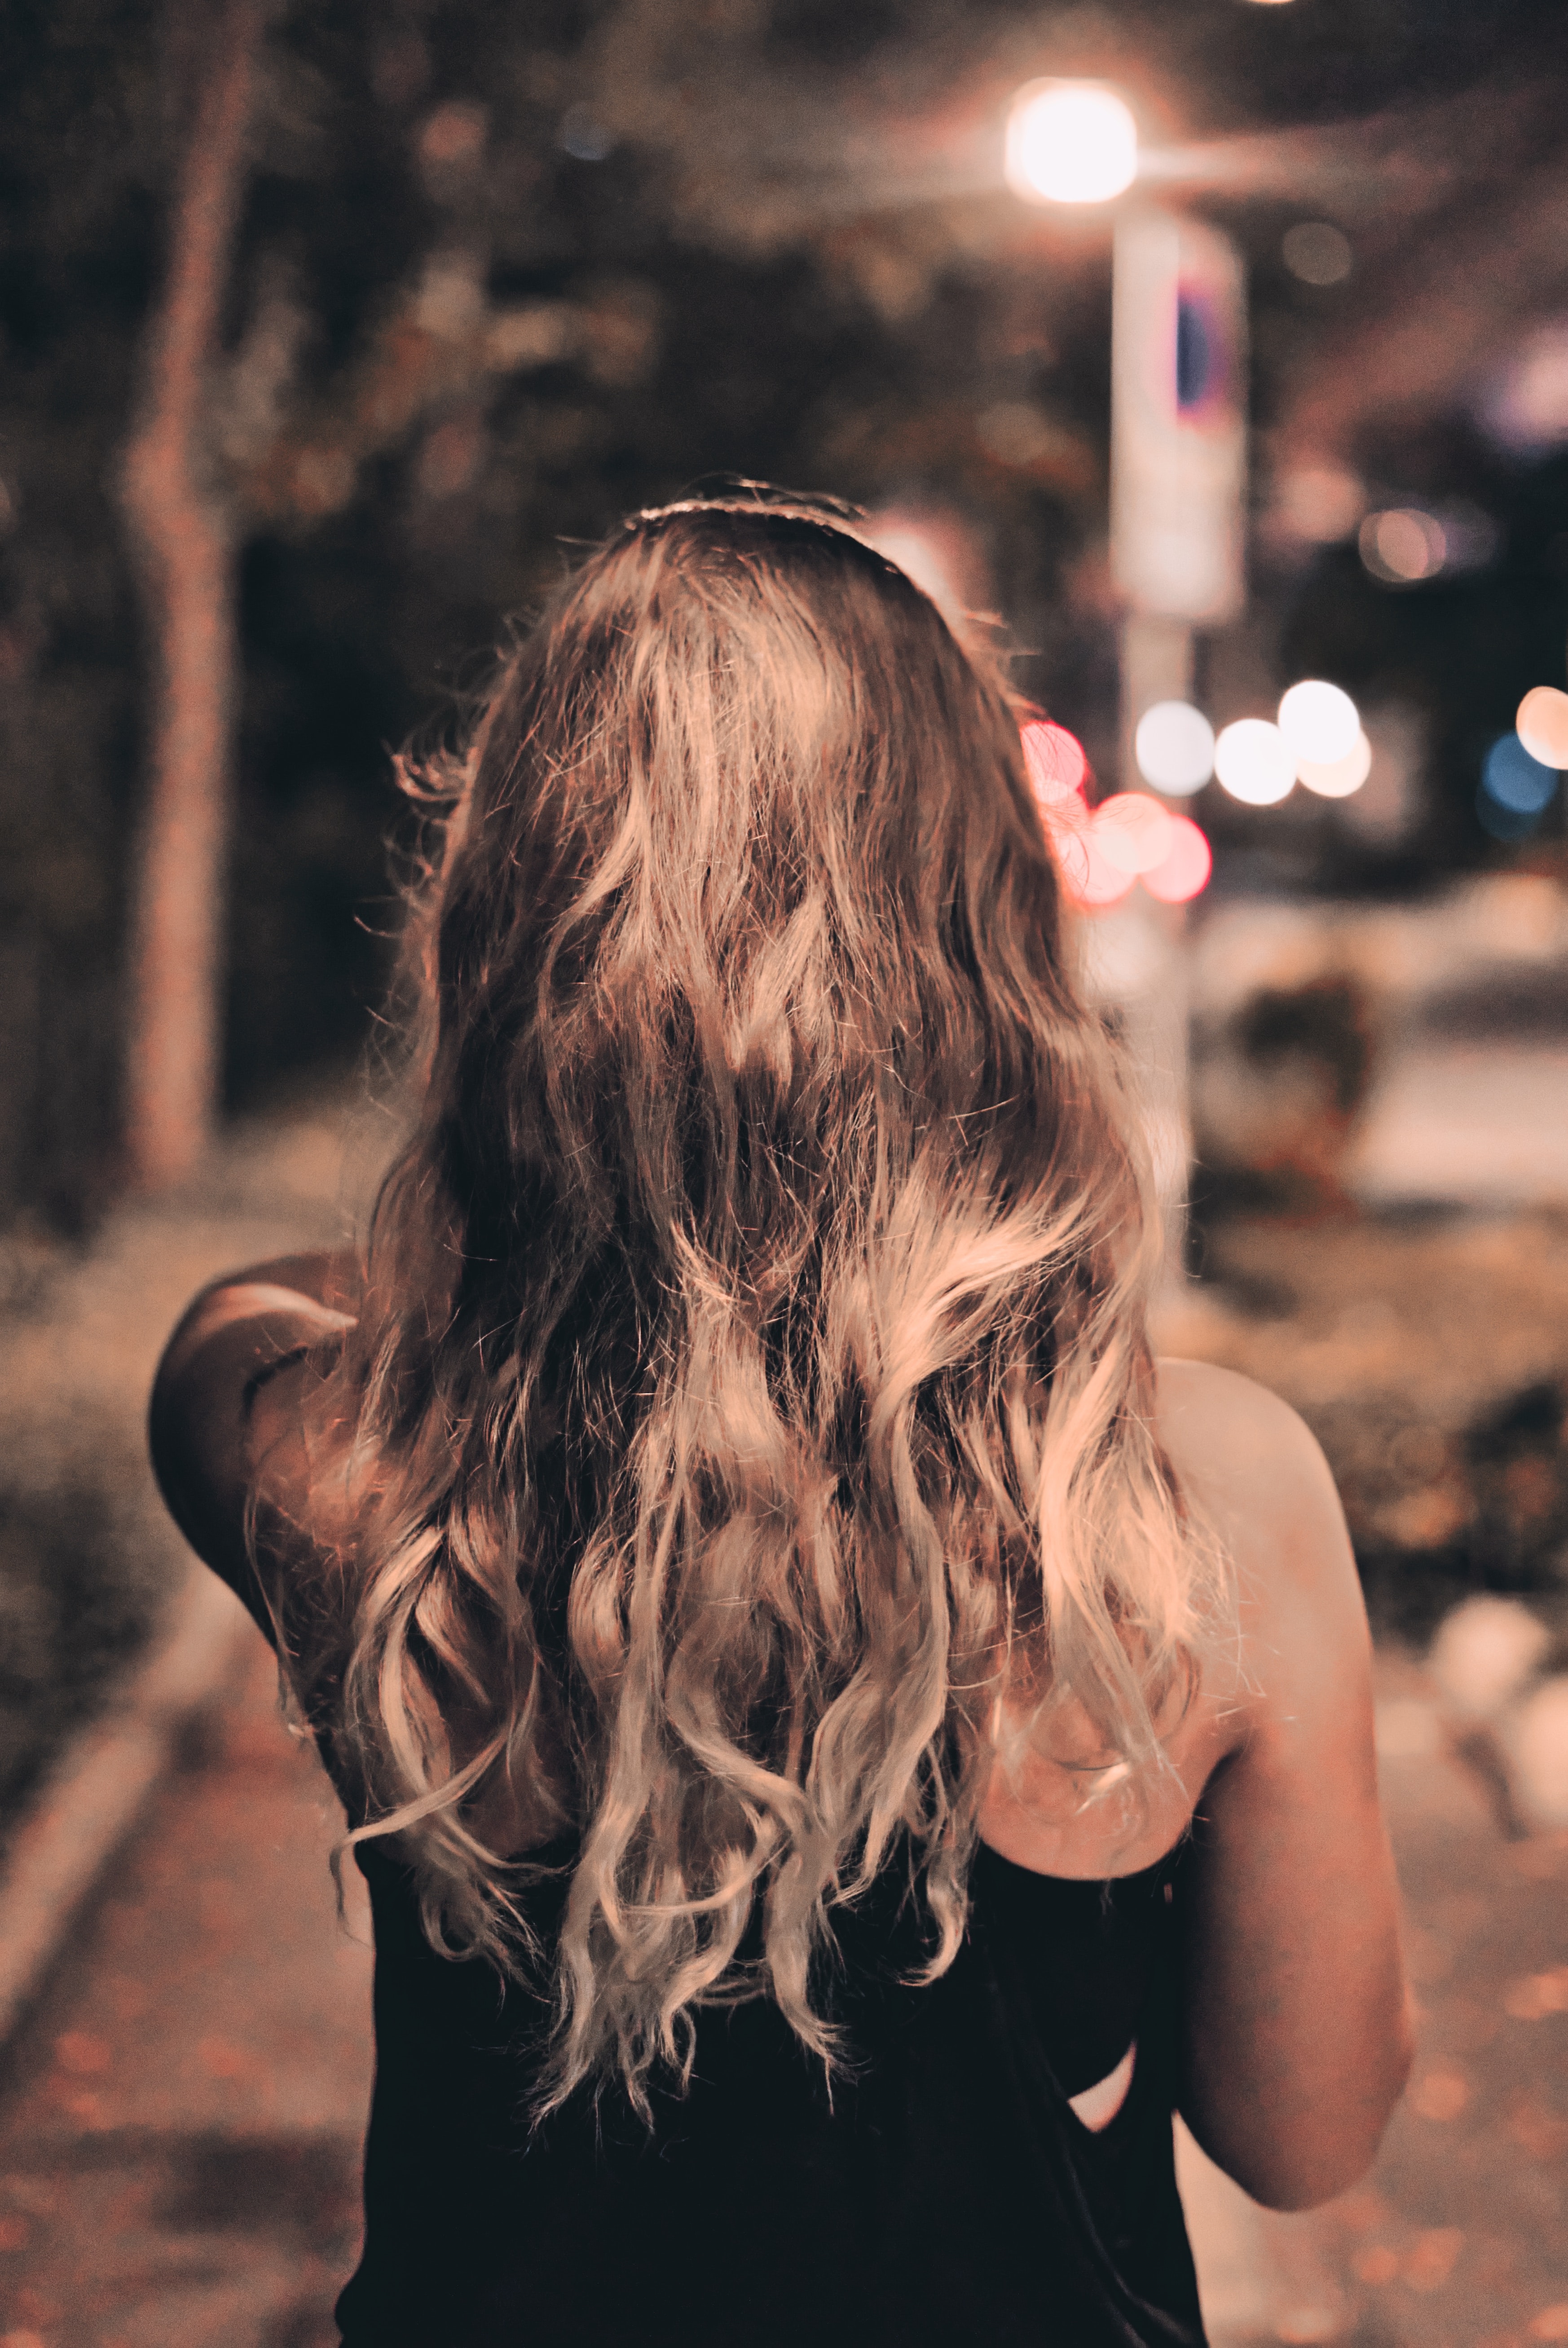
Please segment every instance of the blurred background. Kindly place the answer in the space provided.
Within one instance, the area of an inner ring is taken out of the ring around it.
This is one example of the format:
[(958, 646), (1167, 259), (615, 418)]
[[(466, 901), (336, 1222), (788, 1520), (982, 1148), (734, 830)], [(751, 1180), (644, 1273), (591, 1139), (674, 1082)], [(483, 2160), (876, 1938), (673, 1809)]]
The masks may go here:
[[(1568, 2338), (1568, 17), (1555, 0), (1125, 0), (1082, 5), (845, 0), (16, 0), (0, 32), (0, 1812), (21, 1833), (81, 1738), (124, 1703), (189, 1587), (141, 1466), (141, 1403), (162, 1336), (191, 1289), (230, 1263), (343, 1234), (384, 1146), (373, 1079), (407, 833), (391, 754), (450, 733), (507, 630), (623, 512), (729, 474), (835, 492), (948, 608), (992, 615), (1031, 702), (1030, 767), (1083, 915), (1091, 984), (1141, 1064), (1170, 1228), (1162, 1342), (1256, 1374), (1306, 1413), (1339, 1478), (1379, 1641), (1380, 1735), (1430, 2026), (1416, 2089), (1374, 2188), (1308, 2233), (1231, 2213), (1210, 2269), (1216, 2337), (1477, 2343)], [(123, 2292), (95, 2331), (50, 2276), (81, 2168), (67, 2147), (57, 2203), (0, 2212), (0, 2256), (39, 2257), (9, 2343), (175, 2337)], [(12, 2130), (108, 2128), (88, 2030), (33, 2024)], [(180, 2337), (313, 2341), (306, 2302), (245, 2333), (232, 2312)], [(241, 2165), (235, 2206), (294, 2207), (252, 2183)]]

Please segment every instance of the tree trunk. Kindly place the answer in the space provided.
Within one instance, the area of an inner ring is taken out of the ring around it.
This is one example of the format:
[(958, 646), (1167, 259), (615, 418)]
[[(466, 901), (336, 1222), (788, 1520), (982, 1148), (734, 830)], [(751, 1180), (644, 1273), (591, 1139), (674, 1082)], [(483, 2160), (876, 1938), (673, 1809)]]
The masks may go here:
[(130, 1176), (144, 1188), (176, 1183), (200, 1162), (213, 1127), (220, 1073), (225, 893), (237, 675), (235, 533), (206, 445), (209, 379), (245, 174), (246, 128), (268, 0), (227, 0), (215, 14), (172, 202), (168, 280), (149, 322), (141, 401), (124, 458), (123, 489), (154, 663), (146, 788), (132, 877), (125, 1130)]

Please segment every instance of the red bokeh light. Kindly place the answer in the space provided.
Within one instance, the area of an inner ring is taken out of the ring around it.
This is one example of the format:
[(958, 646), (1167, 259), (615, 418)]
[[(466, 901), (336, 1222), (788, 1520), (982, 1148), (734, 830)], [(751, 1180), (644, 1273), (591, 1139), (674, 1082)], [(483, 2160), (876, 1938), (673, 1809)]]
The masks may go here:
[(1188, 817), (1171, 815), (1171, 844), (1160, 865), (1142, 875), (1145, 889), (1161, 902), (1175, 904), (1189, 901), (1205, 887), (1212, 870), (1213, 858), (1209, 841), (1200, 827)]
[(1108, 860), (1132, 876), (1159, 869), (1172, 847), (1172, 818), (1168, 810), (1152, 796), (1140, 792), (1118, 792), (1101, 803), (1093, 814), (1093, 829)]
[(1046, 816), (1047, 831), (1067, 893), (1079, 905), (1090, 908), (1104, 907), (1116, 901), (1132, 888), (1134, 876), (1108, 858), (1093, 816), (1079, 797), (1063, 798)]
[(1084, 788), (1089, 771), (1087, 759), (1079, 741), (1065, 728), (1050, 721), (1034, 721), (1022, 727), (1021, 739), (1030, 778), (1042, 808), (1049, 810)]
[(1116, 793), (1091, 811), (1083, 794), (1091, 773), (1081, 745), (1065, 727), (1042, 719), (1022, 727), (1021, 737), (1030, 778), (1068, 895), (1081, 907), (1097, 910), (1120, 901), (1140, 877), (1152, 896), (1165, 903), (1183, 903), (1196, 896), (1207, 882), (1213, 867), (1208, 839), (1195, 822), (1173, 812), (1149, 793)]

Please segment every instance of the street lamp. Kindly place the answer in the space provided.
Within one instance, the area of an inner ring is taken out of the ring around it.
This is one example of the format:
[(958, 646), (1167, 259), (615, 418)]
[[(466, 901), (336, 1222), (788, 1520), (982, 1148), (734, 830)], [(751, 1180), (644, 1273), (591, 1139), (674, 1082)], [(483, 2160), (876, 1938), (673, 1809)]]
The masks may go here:
[[(1241, 504), (1245, 468), (1240, 266), (1233, 246), (1217, 232), (1143, 201), (1119, 206), (1112, 232), (1112, 566), (1124, 610), (1121, 636), (1122, 764), (1127, 789), (1096, 809), (1093, 841), (1113, 870), (1099, 901), (1124, 901), (1098, 928), (1098, 988), (1118, 1006), (1130, 1048), (1142, 1068), (1170, 1276), (1179, 1281), (1190, 1150), (1184, 964), (1170, 922), (1128, 894), (1130, 874), (1154, 860), (1146, 891), (1176, 908), (1204, 886), (1212, 860), (1202, 831), (1136, 789), (1135, 732), (1155, 787), (1184, 798), (1209, 778), (1217, 749), (1207, 724), (1191, 704), (1193, 629), (1231, 618), (1241, 601)], [(1020, 88), (1009, 107), (1003, 153), (1008, 184), (1027, 201), (1074, 207), (1113, 204), (1139, 179), (1138, 126), (1124, 98), (1101, 83), (1045, 80)], [(1187, 866), (1164, 883), (1164, 834), (1185, 845)]]
[(1007, 122), (1004, 171), (1014, 192), (1030, 201), (1073, 204), (1096, 204), (1111, 201), (1126, 191), (1138, 173), (1138, 140), (1135, 118), (1119, 93), (1103, 85), (1050, 78), (1027, 85), (1015, 95)]
[(1233, 620), (1243, 602), (1243, 496), (1245, 474), (1245, 311), (1239, 255), (1221, 231), (1142, 199), (1117, 204), (1139, 178), (1139, 135), (1132, 107), (1105, 83), (1050, 78), (1026, 84), (1013, 98), (1005, 127), (1004, 164), (1009, 185), (1030, 202), (1073, 208), (1113, 205), (1111, 568), (1124, 608), (1121, 644), (1123, 780), (1135, 786), (1141, 770), (1160, 788), (1160, 775), (1137, 761), (1134, 736), (1144, 714), (1189, 704), (1194, 631)]

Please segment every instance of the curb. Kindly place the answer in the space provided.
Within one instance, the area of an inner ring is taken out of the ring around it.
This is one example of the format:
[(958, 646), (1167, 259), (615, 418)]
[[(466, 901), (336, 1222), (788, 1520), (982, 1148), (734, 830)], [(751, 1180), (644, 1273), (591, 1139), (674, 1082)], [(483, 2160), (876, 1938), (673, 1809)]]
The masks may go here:
[(207, 1569), (192, 1560), (171, 1601), (158, 1643), (108, 1708), (77, 1732), (37, 1787), (0, 1863), (0, 2056), (7, 2054), (26, 2025), (73, 1930), (114, 1860), (141, 1822), (184, 1742), (228, 1690), (245, 1658), (255, 1628), (239, 1600)]

